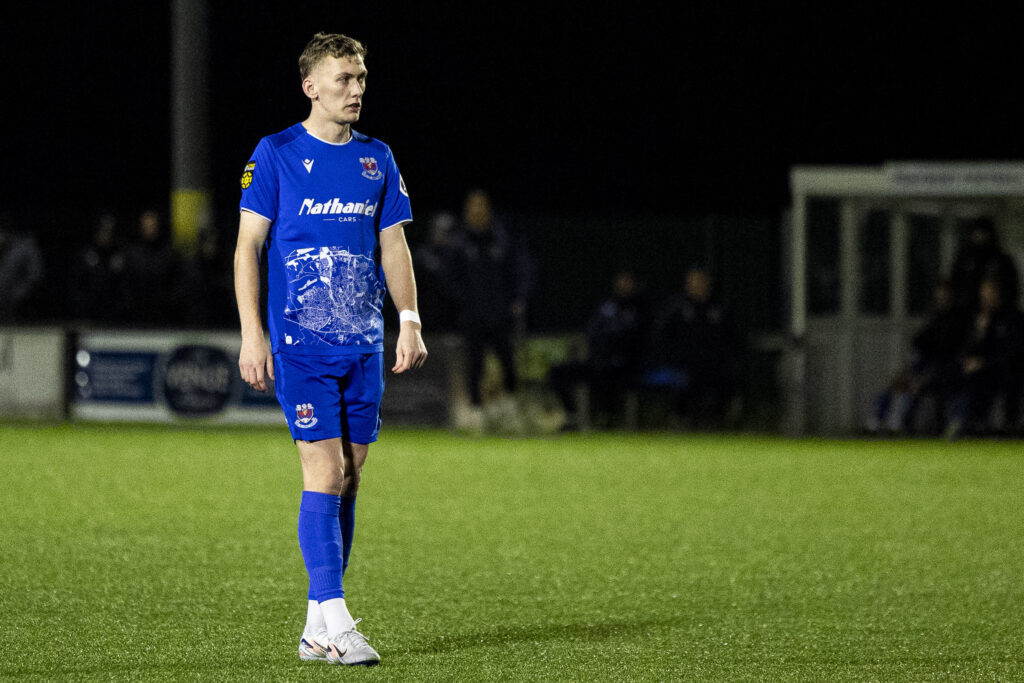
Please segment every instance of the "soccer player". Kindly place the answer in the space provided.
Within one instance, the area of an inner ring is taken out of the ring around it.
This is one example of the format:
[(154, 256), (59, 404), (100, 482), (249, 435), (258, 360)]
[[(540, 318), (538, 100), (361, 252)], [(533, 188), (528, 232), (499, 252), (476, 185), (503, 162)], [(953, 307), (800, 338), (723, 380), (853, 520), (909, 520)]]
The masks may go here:
[[(382, 309), (385, 284), (401, 316), (394, 373), (420, 367), (428, 355), (421, 336), (412, 263), (403, 228), (412, 218), (409, 197), (389, 146), (352, 129), (360, 116), (366, 84), (365, 47), (345, 35), (317, 33), (299, 57), (302, 90), (312, 103), (308, 119), (261, 140), (243, 172), (239, 233), (235, 256), (235, 284), (242, 338), (239, 365), (242, 378), (255, 389), (265, 391), (271, 379), (300, 456), (304, 483), (298, 521), (299, 544), (309, 578), (307, 620), (299, 645), (300, 658), (349, 665), (376, 665), (380, 657), (359, 631), (347, 607), (342, 579), (352, 545), (356, 495), (369, 445), (377, 439), (384, 382)], [(259, 263), (265, 247), (267, 255), (269, 352), (265, 343), (259, 306), (261, 283)]]

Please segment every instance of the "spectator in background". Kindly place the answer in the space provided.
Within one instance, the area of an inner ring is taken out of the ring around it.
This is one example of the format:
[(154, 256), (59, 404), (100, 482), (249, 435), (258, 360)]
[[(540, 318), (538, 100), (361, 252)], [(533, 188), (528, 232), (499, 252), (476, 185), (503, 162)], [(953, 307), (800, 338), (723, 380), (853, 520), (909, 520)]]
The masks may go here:
[(25, 319), (25, 308), (44, 275), (43, 258), (35, 239), (29, 235), (15, 233), (11, 227), (8, 215), (0, 213), (0, 324), (13, 324)]
[(235, 326), (236, 315), (231, 264), (226, 258), (218, 242), (216, 231), (210, 227), (199, 231), (195, 254), (192, 258), (181, 260), (184, 295), (182, 299), (189, 303), (184, 312), (185, 323), (193, 327), (216, 328)]
[(576, 387), (583, 385), (590, 390), (597, 424), (608, 424), (626, 390), (636, 387), (649, 331), (649, 311), (645, 297), (632, 271), (622, 270), (613, 277), (612, 295), (599, 305), (587, 324), (587, 357), (585, 361), (564, 363), (550, 368), (550, 382), (568, 414), (567, 428), (577, 428), (579, 419), (575, 396)]
[(109, 212), (100, 215), (89, 242), (76, 256), (71, 269), (72, 275), (70, 289), (74, 317), (82, 321), (112, 323), (124, 320), (124, 282), (125, 256), (116, 234), (117, 225), (115, 216)]
[(875, 412), (868, 421), (867, 430), (873, 434), (885, 429), (893, 433), (909, 433), (913, 431), (918, 406), (922, 396), (931, 395), (936, 399), (940, 433), (943, 426), (941, 422), (950, 393), (955, 388), (959, 375), (959, 355), (964, 345), (969, 325), (969, 317), (958, 305), (951, 281), (945, 280), (937, 285), (934, 292), (933, 307), (928, 320), (912, 339), (915, 357), (911, 365), (896, 376), (876, 400)]
[(745, 352), (742, 337), (727, 308), (713, 297), (710, 275), (702, 268), (693, 268), (686, 273), (684, 295), (669, 302), (656, 320), (653, 334), (652, 371), (646, 375), (645, 385), (668, 390), (673, 397), (676, 409), (684, 416), (697, 422), (717, 426), (737, 418), (741, 400), (743, 365)]
[(1012, 403), (1019, 402), (1022, 347), (1024, 343), (1024, 322), (1017, 307), (1002, 300), (1003, 282), (993, 276), (980, 282), (978, 298), (979, 306), (971, 321), (966, 342), (960, 357), (960, 373), (957, 396), (952, 400), (951, 414), (946, 433), (947, 437), (954, 438), (967, 434), (986, 431), (991, 425), (988, 420), (996, 397), (1004, 397), (1007, 421), (1016, 422), (1018, 407)]
[(455, 302), (457, 297), (452, 287), (450, 270), (453, 259), (453, 250), (455, 242), (456, 217), (451, 212), (443, 211), (434, 214), (430, 219), (427, 232), (427, 241), (414, 248), (412, 253), (417, 277), (417, 285), (421, 318), (429, 321), (432, 329), (449, 331), (456, 329), (458, 320)]
[(1017, 306), (1019, 302), (1019, 277), (1017, 269), (1011, 257), (1002, 250), (998, 233), (993, 220), (988, 217), (980, 217), (975, 219), (967, 226), (966, 239), (961, 245), (955, 258), (951, 273), (951, 280), (956, 293), (958, 306), (967, 311), (973, 310), (979, 306), (978, 297), (982, 280), (992, 279), (999, 289), (1001, 301), (1010, 305)]
[(160, 216), (154, 209), (141, 212), (138, 221), (138, 233), (135, 240), (128, 244), (125, 253), (125, 282), (126, 300), (129, 318), (133, 323), (152, 326), (181, 323), (179, 304), (180, 269), (177, 254), (170, 245), (164, 232)]
[(458, 325), (467, 349), (469, 394), (473, 407), (479, 407), (483, 404), (482, 387), (485, 354), (489, 348), (497, 355), (503, 370), (503, 382), (506, 392), (513, 395), (517, 386), (517, 374), (514, 353), (513, 337), (518, 329), (523, 329), (529, 283), (529, 266), (524, 248), (495, 216), (487, 193), (478, 189), (470, 192), (465, 201), (462, 226), (451, 252), (450, 281), (457, 309)]

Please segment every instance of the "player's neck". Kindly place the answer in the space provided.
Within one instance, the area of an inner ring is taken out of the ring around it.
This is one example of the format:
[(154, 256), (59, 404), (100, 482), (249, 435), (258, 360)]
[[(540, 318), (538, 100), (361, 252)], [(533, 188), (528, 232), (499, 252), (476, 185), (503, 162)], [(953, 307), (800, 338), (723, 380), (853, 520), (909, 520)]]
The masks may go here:
[(327, 119), (318, 118), (312, 113), (302, 124), (305, 129), (315, 137), (324, 141), (336, 144), (341, 144), (347, 142), (351, 137), (351, 126), (347, 123), (340, 123)]

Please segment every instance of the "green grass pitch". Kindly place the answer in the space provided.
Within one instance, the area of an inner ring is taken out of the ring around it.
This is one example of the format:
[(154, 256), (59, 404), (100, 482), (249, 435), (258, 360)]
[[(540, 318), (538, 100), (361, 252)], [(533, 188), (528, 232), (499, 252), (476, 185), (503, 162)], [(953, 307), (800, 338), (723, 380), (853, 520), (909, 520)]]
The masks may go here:
[(301, 478), (294, 447), (283, 429), (183, 429), (127, 426), (38, 428), (0, 425), (0, 677), (46, 680), (515, 680), (850, 681), (1017, 680), (1024, 678), (1024, 456), (1020, 442), (870, 442), (657, 434), (600, 434), (528, 440), (467, 438), (443, 432), (386, 430), (371, 451), (360, 496), (353, 561), (345, 580), (351, 609), (384, 660), (376, 670), (345, 670), (320, 663), (300, 663), (295, 650), (304, 619), (306, 583), (295, 534)]

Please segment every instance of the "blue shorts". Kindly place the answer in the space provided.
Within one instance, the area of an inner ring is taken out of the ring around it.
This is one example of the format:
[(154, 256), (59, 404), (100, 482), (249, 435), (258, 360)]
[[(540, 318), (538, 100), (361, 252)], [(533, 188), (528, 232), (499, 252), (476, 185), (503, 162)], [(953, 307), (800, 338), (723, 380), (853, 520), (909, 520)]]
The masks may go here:
[(274, 355), (276, 396), (285, 414), (291, 434), (295, 440), (313, 441), (339, 437), (352, 443), (367, 444), (376, 442), (380, 428), (380, 408), (384, 388), (383, 353), (374, 353), (339, 356), (303, 356), (278, 353)]

